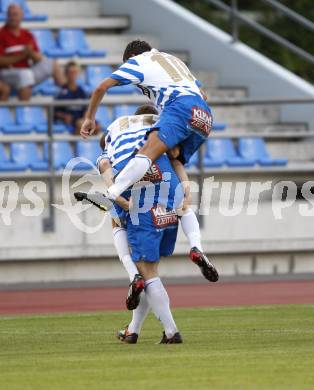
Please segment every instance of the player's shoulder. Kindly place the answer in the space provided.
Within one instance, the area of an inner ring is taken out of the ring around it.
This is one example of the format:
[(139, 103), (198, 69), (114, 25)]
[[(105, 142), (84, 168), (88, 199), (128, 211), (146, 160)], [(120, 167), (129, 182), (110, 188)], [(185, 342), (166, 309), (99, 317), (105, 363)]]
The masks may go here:
[(121, 116), (115, 119), (107, 128), (108, 132), (112, 132), (116, 130), (120, 130), (122, 127), (126, 127), (124, 125), (125, 123), (125, 125), (129, 123), (129, 118), (133, 116), (129, 116), (125, 115), (126, 116)]
[(140, 65), (143, 61), (146, 61), (150, 59), (152, 55), (159, 53), (159, 52), (157, 49), (153, 48), (151, 50), (146, 52), (142, 53), (130, 58), (127, 62), (128, 63), (136, 65)]

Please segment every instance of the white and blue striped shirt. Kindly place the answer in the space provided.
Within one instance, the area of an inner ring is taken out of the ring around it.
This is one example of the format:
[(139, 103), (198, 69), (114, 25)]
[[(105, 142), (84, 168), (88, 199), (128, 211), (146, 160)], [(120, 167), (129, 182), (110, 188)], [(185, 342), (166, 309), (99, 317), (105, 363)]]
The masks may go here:
[(179, 59), (175, 56), (152, 49), (153, 50), (141, 54), (131, 58), (116, 70), (110, 77), (118, 81), (120, 85), (135, 84), (142, 90), (143, 94), (149, 97), (161, 110), (166, 104), (171, 102), (178, 97), (185, 96), (202, 96), (200, 89), (200, 83), (191, 73), (187, 66)]
[(158, 119), (158, 116), (149, 114), (142, 115), (122, 116), (115, 120), (108, 128), (108, 133), (106, 139), (106, 148), (103, 153), (102, 158), (106, 158), (111, 162), (112, 167), (116, 167), (124, 161), (128, 159), (143, 146), (146, 140), (147, 133)]

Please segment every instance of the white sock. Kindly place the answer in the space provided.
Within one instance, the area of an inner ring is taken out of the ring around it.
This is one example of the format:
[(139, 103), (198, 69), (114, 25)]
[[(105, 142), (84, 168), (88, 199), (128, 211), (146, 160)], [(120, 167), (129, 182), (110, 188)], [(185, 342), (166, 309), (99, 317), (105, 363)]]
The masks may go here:
[(201, 243), (201, 235), (200, 230), (199, 223), (195, 214), (192, 209), (189, 208), (186, 212), (181, 218), (181, 223), (182, 229), (186, 237), (189, 242), (191, 249), (192, 247), (196, 247), (201, 251), (203, 251)]
[(135, 274), (139, 273), (136, 266), (132, 260), (129, 249), (126, 230), (125, 229), (120, 227), (115, 227), (117, 228), (113, 228), (113, 232), (114, 244), (118, 254), (120, 260), (123, 264), (129, 276), (131, 282), (134, 278)]
[(108, 188), (108, 192), (109, 198), (114, 200), (119, 196), (127, 189), (132, 185), (141, 180), (151, 165), (151, 160), (147, 157), (145, 155), (137, 154), (133, 159), (129, 161), (127, 165), (124, 168), (118, 175), (115, 180), (114, 184)]
[(141, 294), (140, 298), (140, 302), (138, 306), (133, 312), (132, 320), (128, 326), (128, 330), (131, 334), (132, 333), (140, 334), (141, 329), (144, 322), (151, 309), (146, 296), (144, 290)]
[(169, 297), (159, 277), (154, 278), (150, 279), (145, 282), (145, 291), (148, 302), (157, 319), (161, 321), (164, 327), (165, 332), (167, 337), (170, 338), (178, 331), (171, 312), (170, 307)]

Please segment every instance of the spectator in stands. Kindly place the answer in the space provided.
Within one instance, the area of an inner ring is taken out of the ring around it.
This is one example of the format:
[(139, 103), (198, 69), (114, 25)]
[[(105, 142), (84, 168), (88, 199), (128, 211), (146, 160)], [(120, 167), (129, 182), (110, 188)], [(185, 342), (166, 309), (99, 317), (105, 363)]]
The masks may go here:
[(0, 101), (7, 101), (9, 97), (10, 93), (10, 86), (4, 82), (2, 81), (0, 81)]
[(56, 61), (46, 58), (40, 53), (38, 45), (32, 33), (25, 29), (21, 28), (21, 23), (23, 19), (23, 12), (20, 6), (16, 4), (12, 4), (8, 7), (6, 24), (0, 30), (0, 80), (11, 87), (12, 89), (17, 91), (18, 97), (22, 100), (30, 100), (32, 93), (32, 86), (39, 83), (52, 76), (54, 77), (55, 81), (58, 85), (62, 85), (64, 82), (63, 72)]
[[(55, 99), (61, 100), (65, 100), (86, 99), (89, 97), (82, 87), (78, 85), (78, 80), (80, 72), (80, 69), (77, 63), (73, 61), (71, 61), (66, 64), (65, 69), (66, 82), (63, 86), (59, 94)], [(86, 108), (81, 106), (70, 106), (62, 108), (56, 108), (55, 119), (62, 122), (66, 124), (73, 129), (75, 134), (79, 134), (80, 130), (84, 117)], [(97, 127), (96, 131), (99, 131), (99, 127)]]

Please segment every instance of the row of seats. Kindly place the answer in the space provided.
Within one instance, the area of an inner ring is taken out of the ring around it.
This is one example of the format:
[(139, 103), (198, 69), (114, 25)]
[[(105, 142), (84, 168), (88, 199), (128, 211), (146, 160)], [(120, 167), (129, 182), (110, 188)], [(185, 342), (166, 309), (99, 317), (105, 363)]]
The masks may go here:
[(23, 9), (24, 15), (24, 20), (27, 21), (46, 21), (48, 18), (48, 16), (43, 14), (32, 14), (25, 0), (0, 0), (0, 21), (5, 21), (6, 19), (7, 9), (10, 4), (18, 4)]
[[(90, 65), (86, 67), (86, 72), (81, 74), (81, 76), (78, 81), (78, 84), (85, 90), (88, 95), (94, 90), (103, 79), (110, 76), (114, 70), (111, 66), (107, 65)], [(49, 79), (39, 84), (33, 88), (33, 94), (35, 95), (39, 93), (46, 96), (55, 96), (59, 93), (60, 89), (54, 82), (53, 79)], [(127, 94), (142, 93), (136, 86), (129, 84), (130, 85), (117, 86), (108, 90), (108, 94)]]
[[(270, 156), (267, 150), (264, 140), (260, 138), (240, 138), (236, 150), (230, 139), (208, 139), (206, 146), (206, 150), (204, 160), (204, 166), (209, 168), (220, 167), (226, 164), (231, 167), (252, 167), (256, 164), (263, 166), (282, 166), (287, 164), (287, 159), (277, 159)], [(46, 171), (48, 168), (48, 144), (44, 143), (43, 150), (38, 147), (36, 143), (30, 142), (17, 142), (10, 145), (10, 153), (8, 156), (3, 145), (0, 143), (0, 171), (23, 171), (29, 169), (36, 171)], [(101, 152), (98, 141), (89, 141), (91, 142), (78, 141), (73, 149), (71, 143), (64, 141), (53, 142), (54, 166), (56, 170), (63, 169), (70, 160), (74, 157), (83, 157), (94, 163)], [(74, 167), (77, 170), (91, 169), (92, 165), (82, 162)], [(197, 165), (197, 153), (192, 158), (189, 166)]]
[(32, 31), (37, 41), (42, 52), (47, 56), (53, 58), (67, 58), (71, 57), (75, 55), (82, 57), (102, 57), (106, 55), (106, 51), (102, 50), (94, 50), (90, 48), (88, 43), (86, 39), (84, 31), (80, 29), (63, 29), (59, 30), (56, 40), (51, 30), (45, 29), (37, 29)]
[[(235, 147), (231, 139), (215, 138), (211, 138), (207, 141), (203, 164), (207, 168), (218, 168), (226, 165), (230, 167), (252, 167), (257, 164), (264, 166), (282, 166), (286, 165), (288, 160), (284, 158), (272, 158), (267, 149), (265, 142), (262, 138), (254, 137), (245, 137), (239, 138), (236, 147)], [(190, 158), (189, 167), (198, 166), (199, 160), (199, 156), (197, 152)]]
[[(15, 109), (16, 114), (14, 119), (12, 111), (5, 107), (0, 107), (0, 132), (10, 135), (17, 134), (28, 134), (34, 131), (37, 133), (47, 133), (48, 129), (48, 123), (45, 111), (45, 109), (39, 106), (25, 107), (22, 106)], [(121, 116), (134, 114), (137, 107), (136, 105), (117, 105), (113, 107), (113, 113), (111, 114), (108, 107), (102, 106), (97, 110), (96, 119), (103, 129), (106, 129), (113, 120), (113, 119)], [(53, 130), (56, 133), (61, 133), (74, 131), (71, 127), (61, 123), (54, 123)]]
[[(16, 107), (14, 119), (13, 112), (6, 107), (0, 107), (0, 133), (11, 135), (18, 134), (28, 134), (34, 131), (37, 133), (47, 133), (48, 129), (48, 123), (45, 111), (45, 109), (39, 106), (34, 106), (30, 107), (26, 106)], [(101, 125), (102, 129), (106, 129), (112, 121), (116, 118), (127, 115), (133, 115), (137, 108), (137, 105), (131, 104), (127, 105), (115, 105), (111, 113), (107, 106), (99, 106), (96, 115), (96, 120)], [(53, 130), (56, 133), (73, 132), (73, 127), (60, 123), (54, 123)], [(223, 124), (216, 123), (213, 127), (214, 130), (221, 130), (227, 127)]]
[[(13, 172), (24, 171), (28, 169), (35, 171), (47, 171), (49, 167), (48, 162), (49, 151), (47, 142), (42, 149), (37, 144), (32, 142), (17, 142), (10, 144), (10, 151), (9, 156), (7, 154), (3, 144), (0, 144), (0, 171), (5, 172)], [(88, 142), (80, 141), (76, 143), (74, 149), (68, 141), (63, 141), (53, 142), (54, 168), (57, 170), (64, 169), (68, 162), (73, 158), (78, 156), (83, 157), (94, 163), (101, 152), (98, 141), (92, 141)], [(82, 162), (75, 166), (75, 170), (84, 170), (91, 169), (92, 165)]]

